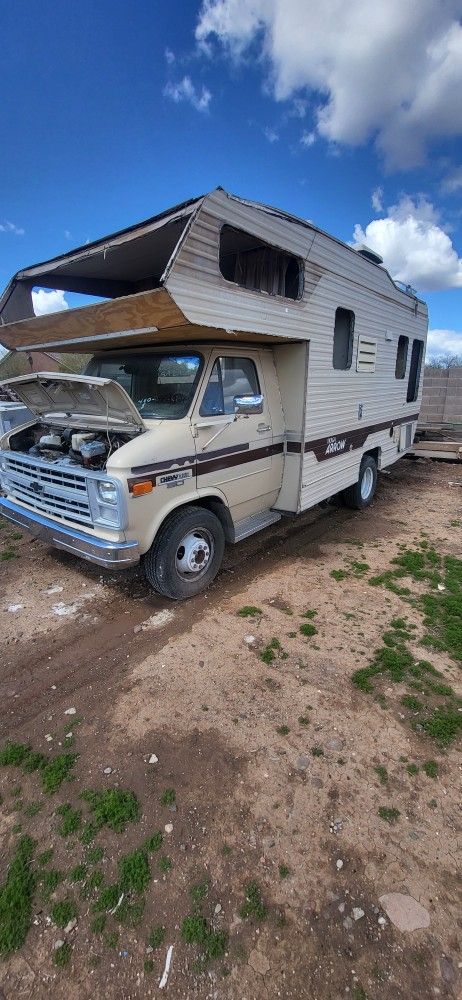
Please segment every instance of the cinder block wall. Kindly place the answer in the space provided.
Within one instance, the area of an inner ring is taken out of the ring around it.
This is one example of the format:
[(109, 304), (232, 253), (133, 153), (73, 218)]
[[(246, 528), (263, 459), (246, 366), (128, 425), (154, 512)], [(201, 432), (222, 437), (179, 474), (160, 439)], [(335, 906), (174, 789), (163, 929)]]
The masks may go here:
[(427, 425), (462, 424), (462, 366), (445, 369), (428, 369), (424, 376), (422, 402), (419, 420), (419, 426)]

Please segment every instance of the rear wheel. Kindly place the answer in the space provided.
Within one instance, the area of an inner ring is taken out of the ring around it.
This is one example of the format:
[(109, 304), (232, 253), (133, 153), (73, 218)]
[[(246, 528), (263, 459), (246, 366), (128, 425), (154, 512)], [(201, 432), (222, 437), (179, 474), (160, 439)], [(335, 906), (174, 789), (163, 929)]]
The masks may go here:
[(343, 491), (342, 498), (345, 505), (354, 509), (365, 509), (371, 502), (375, 493), (377, 481), (377, 465), (375, 459), (370, 455), (365, 455), (361, 462), (358, 481), (354, 485)]
[(224, 530), (217, 516), (205, 508), (190, 506), (182, 509), (171, 515), (162, 527), (151, 548), (144, 557), (144, 568), (146, 577), (153, 588), (158, 592), (174, 600), (184, 600), (200, 592), (210, 586), (218, 572), (222, 561), (225, 543)]

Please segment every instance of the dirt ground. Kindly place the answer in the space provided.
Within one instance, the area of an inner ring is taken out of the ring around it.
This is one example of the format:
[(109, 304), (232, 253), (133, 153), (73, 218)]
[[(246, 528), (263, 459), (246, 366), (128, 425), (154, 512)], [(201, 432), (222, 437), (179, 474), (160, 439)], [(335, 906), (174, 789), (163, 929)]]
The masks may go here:
[[(460, 695), (459, 667), (445, 652), (420, 648), (422, 617), (416, 603), (368, 580), (387, 569), (400, 550), (426, 537), (441, 555), (462, 556), (462, 496), (460, 471), (453, 466), (403, 460), (381, 477), (376, 499), (367, 512), (355, 513), (332, 503), (281, 523), (227, 551), (225, 565), (212, 590), (180, 606), (151, 594), (140, 573), (108, 574), (17, 534), (3, 522), (0, 531), (0, 565), (0, 745), (17, 740), (52, 758), (70, 744), (78, 756), (69, 778), (53, 796), (41, 792), (39, 772), (25, 773), (18, 767), (0, 767), (0, 886), (19, 837), (29, 833), (36, 842), (34, 857), (53, 847), (52, 865), (66, 876), (48, 900), (43, 896), (39, 866), (29, 931), (22, 947), (0, 964), (0, 998), (137, 998), (157, 995), (169, 945), (174, 947), (165, 993), (172, 998), (351, 1000), (421, 1000), (462, 996), (462, 924), (460, 902), (460, 744), (439, 748), (417, 727), (400, 700), (405, 688), (384, 682), (377, 698), (352, 685), (352, 672), (369, 664), (392, 620), (404, 617), (413, 631), (411, 654), (430, 662)], [(117, 923), (117, 912), (109, 916), (103, 934), (90, 931), (96, 896), (70, 880), (69, 870), (88, 861), (88, 851), (77, 833), (60, 837), (56, 808), (67, 802), (87, 816), (82, 790), (114, 788), (135, 792), (142, 816), (119, 833), (104, 827), (93, 842), (105, 851), (100, 866), (106, 885), (116, 882), (118, 861), (159, 830), (163, 833), (162, 851), (150, 855), (151, 880), (144, 893), (144, 910), (134, 926)], [(206, 918), (208, 928), (228, 934), (224, 954), (201, 964), (199, 946), (184, 941), (183, 920), (193, 912)], [(428, 927), (399, 931), (380, 902), (381, 895), (397, 892), (414, 897), (428, 914)], [(51, 906), (66, 897), (75, 900), (77, 924), (66, 933), (51, 922)], [(252, 916), (242, 911), (249, 882), (256, 882), (264, 908)], [(65, 939), (71, 946), (69, 963), (62, 969), (54, 963), (56, 941)], [(148, 935), (157, 924), (166, 928), (163, 944), (152, 951)], [(438, 776), (427, 776), (421, 765), (436, 760)], [(191, 899), (192, 886), (205, 885), (200, 903)], [(261, 609), (248, 618), (237, 614), (246, 605)], [(307, 637), (299, 629), (311, 621), (317, 631)], [(378, 814), (385, 808), (399, 811), (388, 821)], [(412, 581), (412, 596), (426, 588)]]

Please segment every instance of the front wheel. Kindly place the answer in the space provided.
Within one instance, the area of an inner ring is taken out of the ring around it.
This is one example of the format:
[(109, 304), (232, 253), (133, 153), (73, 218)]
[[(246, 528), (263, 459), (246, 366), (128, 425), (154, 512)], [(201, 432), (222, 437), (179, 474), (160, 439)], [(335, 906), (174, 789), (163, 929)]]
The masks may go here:
[(204, 590), (213, 582), (222, 562), (225, 544), (223, 527), (216, 515), (204, 508), (188, 506), (171, 515), (162, 527), (152, 546), (144, 557), (144, 570), (149, 583), (159, 593), (174, 600), (184, 600)]
[(343, 491), (342, 496), (343, 501), (346, 506), (351, 508), (360, 510), (366, 508), (371, 502), (375, 493), (377, 481), (377, 463), (371, 455), (365, 455), (361, 462), (358, 481), (352, 486)]

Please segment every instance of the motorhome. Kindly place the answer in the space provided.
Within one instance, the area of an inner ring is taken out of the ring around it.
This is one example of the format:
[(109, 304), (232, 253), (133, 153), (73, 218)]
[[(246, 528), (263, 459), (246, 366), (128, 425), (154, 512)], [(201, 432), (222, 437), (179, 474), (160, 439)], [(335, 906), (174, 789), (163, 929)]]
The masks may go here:
[[(152, 588), (171, 599), (182, 600), (209, 586), (219, 570), (226, 543), (233, 544), (285, 517), (296, 515), (338, 493), (347, 505), (360, 509), (372, 503), (379, 471), (399, 459), (412, 445), (421, 399), (421, 375), (427, 328), (427, 307), (410, 288), (398, 286), (371, 249), (350, 247), (307, 221), (266, 205), (244, 200), (219, 189), (134, 226), (17, 273), (0, 299), (0, 342), (12, 351), (84, 352), (90, 355), (84, 376), (42, 372), (11, 379), (7, 384), (34, 417), (0, 439), (0, 514), (59, 548), (105, 567), (122, 568), (141, 562)], [(76, 308), (34, 317), (32, 293), (35, 288), (58, 289), (81, 296)]]

